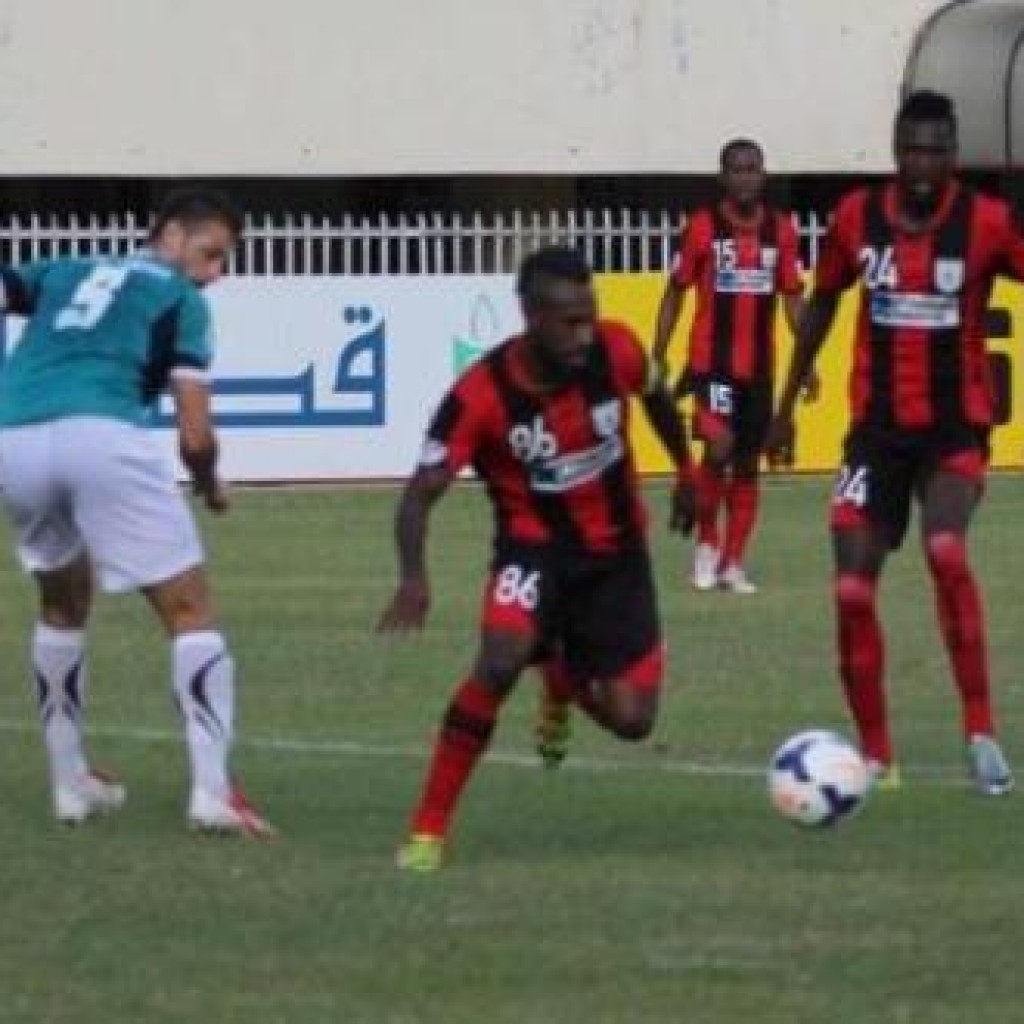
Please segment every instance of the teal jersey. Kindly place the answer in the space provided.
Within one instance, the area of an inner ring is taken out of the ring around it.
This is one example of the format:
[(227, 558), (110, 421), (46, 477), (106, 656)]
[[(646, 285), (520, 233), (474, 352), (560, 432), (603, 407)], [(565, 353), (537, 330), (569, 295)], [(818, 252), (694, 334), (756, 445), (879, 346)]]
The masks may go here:
[(169, 265), (146, 253), (124, 258), (61, 259), (0, 268), (5, 310), (28, 317), (24, 332), (8, 359), (0, 365), (0, 427), (42, 422), (73, 416), (96, 416), (142, 423), (176, 367), (206, 372), (212, 359), (211, 320), (207, 302), (194, 284)]

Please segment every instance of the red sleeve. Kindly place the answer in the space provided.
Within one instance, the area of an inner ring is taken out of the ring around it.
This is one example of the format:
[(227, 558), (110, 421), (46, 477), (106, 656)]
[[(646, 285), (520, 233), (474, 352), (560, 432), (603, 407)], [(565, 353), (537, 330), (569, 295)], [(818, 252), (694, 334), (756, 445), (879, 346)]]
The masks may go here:
[(473, 387), (479, 376), (473, 368), (461, 378), (440, 403), (430, 423), (420, 455), (419, 466), (424, 469), (444, 466), (454, 475), (472, 462), (483, 440), (487, 405), (479, 400), (479, 389)]
[(1001, 203), (1001, 235), (1003, 239), (1000, 272), (1018, 281), (1024, 281), (1024, 219), (1007, 205)]
[(777, 233), (778, 243), (778, 263), (776, 275), (776, 286), (778, 291), (787, 295), (802, 294), (803, 284), (800, 273), (799, 246), (798, 236), (791, 217), (779, 212)]
[(673, 262), (671, 277), (677, 286), (684, 288), (692, 285), (699, 279), (703, 266), (711, 247), (712, 235), (712, 226), (711, 219), (706, 211), (698, 211), (692, 215), (682, 233), (679, 249)]
[(598, 328), (608, 356), (613, 378), (617, 386), (627, 393), (634, 394), (642, 394), (646, 392), (650, 377), (648, 357), (637, 336), (632, 329), (621, 323), (607, 321), (600, 323)]
[(824, 292), (839, 292), (849, 287), (860, 277), (860, 266), (858, 256), (866, 193), (862, 191), (848, 195), (841, 200), (824, 240), (815, 274), (815, 288)]

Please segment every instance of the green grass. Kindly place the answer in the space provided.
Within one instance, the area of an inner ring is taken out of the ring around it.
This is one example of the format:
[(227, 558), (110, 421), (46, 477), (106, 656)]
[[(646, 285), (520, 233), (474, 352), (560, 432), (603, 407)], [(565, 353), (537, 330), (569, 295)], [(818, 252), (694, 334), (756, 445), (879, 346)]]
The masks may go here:
[[(93, 634), (91, 714), (96, 761), (116, 767), (131, 790), (124, 814), (75, 832), (59, 832), (49, 821), (43, 761), (22, 661), (32, 596), (7, 555), (0, 559), (0, 864), (0, 1021), (407, 1022), (529, 1024), (590, 1022), (991, 1022), (1021, 1019), (1018, 954), (1024, 939), (1022, 797), (986, 802), (966, 789), (953, 691), (935, 629), (929, 585), (913, 542), (892, 562), (882, 594), (889, 639), (892, 715), (906, 781), (902, 792), (875, 796), (861, 816), (832, 832), (800, 832), (772, 814), (760, 771), (777, 742), (803, 726), (847, 724), (833, 668), (825, 480), (770, 485), (751, 569), (764, 591), (754, 598), (693, 594), (684, 583), (686, 548), (664, 532), (665, 493), (652, 487), (655, 547), (670, 654), (670, 681), (657, 736), (644, 746), (622, 745), (580, 722), (567, 766), (550, 774), (528, 764), (535, 683), (527, 678), (506, 710), (491, 759), (474, 777), (460, 814), (451, 868), (435, 877), (404, 877), (391, 868), (440, 712), (470, 659), (490, 522), (483, 496), (471, 487), (457, 491), (438, 509), (431, 541), (435, 607), (425, 635), (402, 643), (380, 641), (371, 629), (393, 583), (390, 489), (240, 493), (231, 518), (206, 522), (220, 607), (241, 669), (240, 741), (235, 761), (248, 790), (285, 834), (273, 846), (194, 839), (183, 831), (184, 766), (168, 692), (166, 648), (138, 599), (101, 600)], [(976, 564), (986, 583), (999, 711), (1010, 757), (1024, 758), (1019, 726), (1024, 709), (1019, 600), (1024, 554), (1019, 538), (1024, 477), (995, 479), (973, 535)]]

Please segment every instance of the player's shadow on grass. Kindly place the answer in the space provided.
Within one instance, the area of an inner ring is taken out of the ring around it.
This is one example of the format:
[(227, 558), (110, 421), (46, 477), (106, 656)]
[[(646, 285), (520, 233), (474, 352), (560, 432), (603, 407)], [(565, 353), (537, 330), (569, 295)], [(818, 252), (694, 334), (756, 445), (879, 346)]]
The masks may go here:
[(461, 845), (472, 845), (475, 857), (510, 857), (543, 861), (571, 857), (586, 861), (611, 856), (636, 857), (671, 855), (699, 847), (705, 854), (718, 848), (734, 854), (737, 843), (761, 843), (767, 833), (780, 831), (778, 820), (768, 806), (760, 780), (714, 780), (643, 773), (623, 773), (612, 778), (603, 774), (545, 773), (539, 768), (537, 776), (488, 779), (466, 802), (457, 827)]

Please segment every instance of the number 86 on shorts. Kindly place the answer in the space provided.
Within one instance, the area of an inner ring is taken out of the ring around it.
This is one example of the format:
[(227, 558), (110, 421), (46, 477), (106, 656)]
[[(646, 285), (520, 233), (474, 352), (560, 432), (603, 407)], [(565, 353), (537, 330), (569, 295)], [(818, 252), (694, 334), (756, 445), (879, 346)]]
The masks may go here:
[(539, 569), (526, 567), (516, 564), (507, 564), (500, 567), (488, 582), (484, 603), (484, 621), (487, 626), (520, 630), (533, 629), (536, 625), (536, 616), (541, 599), (542, 574)]

